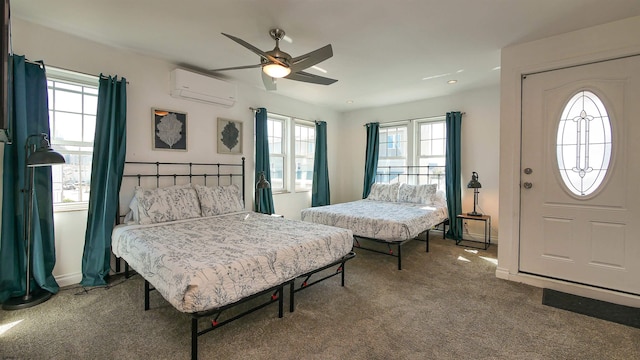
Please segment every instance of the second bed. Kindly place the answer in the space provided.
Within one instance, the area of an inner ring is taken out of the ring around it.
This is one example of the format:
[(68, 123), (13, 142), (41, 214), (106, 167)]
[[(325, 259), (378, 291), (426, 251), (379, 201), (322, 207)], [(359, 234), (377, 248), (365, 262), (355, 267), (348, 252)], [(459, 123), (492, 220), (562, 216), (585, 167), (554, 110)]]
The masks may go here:
[[(446, 223), (448, 215), (444, 193), (438, 190), (435, 184), (418, 185), (398, 184), (381, 184), (377, 183), (372, 186), (371, 194), (366, 199), (332, 205), (310, 208), (302, 210), (301, 215), (302, 220), (310, 222), (338, 227), (351, 230), (354, 236), (355, 246), (368, 250), (376, 250), (360, 246), (358, 239), (365, 239), (387, 244), (390, 248), (387, 253), (398, 258), (398, 270), (402, 269), (402, 245), (424, 234), (427, 253), (429, 248), (428, 238), (430, 229), (440, 224)], [(390, 247), (395, 245), (397, 249), (396, 255)]]

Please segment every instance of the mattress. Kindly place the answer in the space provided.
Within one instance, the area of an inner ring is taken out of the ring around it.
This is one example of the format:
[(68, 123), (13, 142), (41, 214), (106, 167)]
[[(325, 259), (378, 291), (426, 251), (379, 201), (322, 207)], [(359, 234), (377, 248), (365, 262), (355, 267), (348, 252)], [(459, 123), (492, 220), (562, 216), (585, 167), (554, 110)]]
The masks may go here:
[(379, 201), (363, 199), (355, 201), (319, 207), (310, 208), (302, 210), (301, 217), (303, 221), (333, 226), (352, 230), (354, 235), (392, 242), (399, 242), (415, 238), (421, 233), (442, 222), (448, 218), (446, 207), (413, 203)]
[(350, 230), (270, 216), (252, 212), (236, 213), (149, 225), (135, 225), (117, 226), (112, 233), (112, 249), (115, 255), (122, 258), (145, 279), (156, 288), (161, 295), (179, 311), (193, 313), (218, 308), (278, 285), (341, 259), (353, 249), (353, 235)]

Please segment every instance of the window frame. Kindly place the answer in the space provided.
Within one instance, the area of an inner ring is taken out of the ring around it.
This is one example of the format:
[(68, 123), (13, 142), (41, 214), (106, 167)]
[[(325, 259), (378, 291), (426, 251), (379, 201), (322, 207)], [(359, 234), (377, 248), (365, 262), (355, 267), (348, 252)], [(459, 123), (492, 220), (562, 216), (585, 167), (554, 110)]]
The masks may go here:
[[(410, 150), (412, 145), (411, 137), (412, 130), (410, 124), (407, 120), (403, 122), (397, 122), (381, 124), (379, 130), (379, 140), (378, 165), (378, 169), (377, 173), (384, 176), (387, 179), (378, 179), (381, 180), (393, 181), (391, 177), (395, 167), (402, 169), (401, 173), (405, 172), (408, 165), (412, 165), (412, 151)], [(386, 149), (399, 149), (398, 148), (397, 144), (402, 142), (396, 138), (393, 142), (387, 141), (382, 141), (383, 133), (387, 134), (385, 138), (389, 139), (388, 130), (390, 129), (395, 129), (396, 133), (400, 129), (404, 129), (406, 135), (404, 152), (404, 156), (381, 156), (383, 147)], [(397, 161), (402, 159), (403, 165), (391, 165), (391, 162)], [(384, 144), (394, 144), (394, 147), (389, 148), (389, 145), (385, 147)], [(380, 165), (382, 161), (387, 161), (385, 165)], [(381, 173), (381, 169), (385, 169), (385, 173)]]
[[(92, 141), (76, 141), (64, 140), (56, 137), (56, 129), (61, 125), (56, 120), (57, 114), (79, 114), (82, 127), (81, 133), (85, 136), (86, 116), (97, 117), (97, 103), (99, 83), (99, 77), (80, 73), (48, 66), (46, 70), (47, 84), (48, 95), (51, 92), (49, 99), (49, 106), (48, 110), (51, 135), (50, 141), (53, 148), (64, 156), (68, 162), (70, 156), (77, 156), (81, 157), (79, 161), (78, 168), (80, 186), (90, 186), (91, 177), (90, 175), (91, 163), (93, 155), (94, 140), (92, 136)], [(55, 109), (55, 91), (58, 90), (81, 95), (82, 103), (80, 112)], [(53, 212), (75, 211), (88, 210), (89, 192), (84, 199), (82, 190), (78, 189), (81, 201), (65, 202), (53, 202)], [(93, 114), (89, 112), (85, 109), (85, 96), (95, 96), (96, 104), (96, 108)], [(91, 159), (88, 164), (89, 172), (88, 179), (82, 179), (82, 158), (86, 158), (88, 155)], [(81, 90), (75, 90), (60, 88), (55, 84), (66, 84), (74, 86), (82, 86)], [(62, 178), (59, 183), (61, 190), (65, 181)], [(77, 150), (68, 150), (64, 147), (77, 147)], [(86, 92), (84, 88), (95, 89), (95, 93), (92, 91)], [(54, 172), (58, 169), (53, 169)]]
[[(303, 119), (267, 112), (267, 121), (280, 121), (283, 123), (282, 132), (283, 139), (280, 153), (273, 152), (271, 140), (269, 150), (270, 164), (272, 164), (274, 158), (282, 158), (283, 166), (283, 187), (271, 187), (273, 194), (312, 192), (312, 183), (307, 187), (299, 187), (297, 179), (297, 159), (303, 158), (309, 160), (312, 164), (315, 157), (315, 122)], [(313, 132), (313, 150), (311, 156), (308, 154), (304, 156), (299, 155), (296, 151), (296, 147), (299, 143), (296, 139), (296, 127), (303, 127)], [(268, 126), (268, 138), (275, 136), (270, 132), (272, 126)], [(271, 170), (272, 184), (273, 182), (273, 164)]]
[[(291, 157), (293, 161), (292, 165), (292, 169), (295, 169), (294, 180), (293, 182), (294, 192), (305, 192), (312, 191), (313, 170), (315, 155), (315, 142), (316, 136), (315, 127), (315, 123), (299, 119), (293, 119), (293, 148), (292, 146), (293, 154)], [(311, 181), (308, 186), (299, 186), (298, 175), (298, 159), (303, 159), (311, 165)], [(306, 142), (309, 151), (305, 155), (301, 155), (302, 151), (298, 152), (296, 151), (298, 144), (302, 145), (302, 141), (300, 141), (296, 138), (297, 128), (306, 129), (308, 132)], [(309, 136), (312, 131), (313, 135)]]
[[(420, 165), (420, 160), (425, 159), (443, 159), (443, 163), (446, 158), (446, 141), (447, 137), (446, 128), (445, 118), (443, 117), (440, 119), (421, 119), (416, 121), (415, 126), (416, 144), (415, 151), (416, 165)], [(443, 142), (441, 155), (422, 155), (422, 147), (423, 141), (427, 141), (422, 137), (421, 127), (426, 124), (431, 125), (442, 124), (443, 128), (443, 138), (436, 138), (432, 136), (428, 138), (429, 141), (440, 140)]]
[[(434, 116), (436, 117), (420, 118), (402, 121), (391, 122), (380, 124), (379, 136), (380, 150), (383, 145), (381, 138), (385, 129), (394, 128), (406, 128), (407, 133), (406, 146), (406, 156), (385, 157), (381, 157), (381, 153), (378, 154), (378, 175), (382, 174), (380, 169), (389, 166), (385, 165), (381, 166), (381, 160), (390, 159), (392, 160), (405, 159), (405, 165), (398, 165), (398, 168), (403, 167), (403, 174), (406, 172), (408, 167), (420, 166), (421, 160), (428, 159), (442, 159), (443, 165), (436, 166), (444, 166), (444, 162), (446, 158), (446, 140), (447, 136), (446, 129), (445, 116)], [(422, 155), (422, 141), (424, 140), (421, 136), (421, 126), (424, 124), (436, 124), (441, 122), (444, 126), (443, 133), (443, 138), (437, 140), (442, 140), (444, 149), (443, 155)], [(375, 181), (387, 182), (387, 180), (394, 181), (391, 176), (385, 177), (379, 178)], [(440, 177), (439, 186), (444, 185), (444, 169), (443, 173)], [(388, 169), (393, 171), (394, 164)], [(430, 170), (429, 174), (434, 174)]]
[[(267, 134), (269, 141), (269, 153), (271, 181), (271, 187), (272, 193), (281, 193), (285, 192), (288, 186), (288, 180), (287, 182), (288, 172), (286, 149), (288, 148), (287, 139), (287, 134), (286, 117), (275, 114), (267, 113)], [(274, 158), (282, 159), (281, 160), (283, 166), (282, 173), (282, 187), (275, 187), (273, 166), (275, 162), (272, 159)], [(280, 152), (274, 152), (273, 139), (277, 138), (273, 131), (274, 126), (269, 122), (273, 122), (276, 121), (282, 124), (281, 128), (282, 130), (279, 138), (281, 139)]]

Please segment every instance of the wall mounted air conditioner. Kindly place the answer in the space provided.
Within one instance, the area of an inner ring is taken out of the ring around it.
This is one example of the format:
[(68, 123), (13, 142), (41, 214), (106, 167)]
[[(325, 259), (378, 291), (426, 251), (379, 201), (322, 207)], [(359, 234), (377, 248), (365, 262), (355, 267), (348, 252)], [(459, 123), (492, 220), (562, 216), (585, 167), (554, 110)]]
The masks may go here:
[(174, 69), (170, 75), (170, 93), (173, 97), (230, 107), (235, 104), (237, 92), (236, 85), (219, 79), (180, 69)]

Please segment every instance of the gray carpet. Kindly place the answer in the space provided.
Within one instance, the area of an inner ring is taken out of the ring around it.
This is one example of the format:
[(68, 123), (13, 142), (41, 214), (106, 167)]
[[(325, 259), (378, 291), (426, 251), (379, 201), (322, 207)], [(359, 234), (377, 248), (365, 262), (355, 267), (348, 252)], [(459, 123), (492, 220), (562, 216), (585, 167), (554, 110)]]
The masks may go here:
[[(542, 305), (542, 289), (494, 278), (496, 250), (494, 245), (487, 251), (466, 249), (433, 235), (429, 254), (424, 252), (424, 243), (415, 241), (405, 245), (402, 271), (397, 270), (396, 258), (359, 250), (356, 258), (347, 263), (347, 284), (343, 289), (336, 277), (296, 294), (296, 311), (278, 319), (275, 303), (200, 338), (200, 359), (549, 359), (640, 359), (640, 329)], [(188, 359), (190, 355), (190, 316), (179, 313), (156, 293), (152, 294), (151, 311), (143, 311), (143, 281), (138, 275), (128, 280), (114, 276), (112, 286), (84, 292), (82, 288), (74, 287), (64, 289), (47, 302), (33, 308), (14, 311), (0, 311), (0, 359)]]

